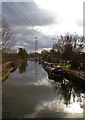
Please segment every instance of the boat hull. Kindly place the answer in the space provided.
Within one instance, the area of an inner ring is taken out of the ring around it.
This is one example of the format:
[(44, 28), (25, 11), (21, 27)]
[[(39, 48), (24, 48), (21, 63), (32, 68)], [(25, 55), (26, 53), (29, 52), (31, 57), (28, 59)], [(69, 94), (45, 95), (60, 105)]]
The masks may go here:
[(64, 76), (64, 75), (63, 71), (57, 71), (56, 73), (54, 72), (48, 72), (48, 78), (51, 79), (58, 81), (59, 80), (63, 80)]

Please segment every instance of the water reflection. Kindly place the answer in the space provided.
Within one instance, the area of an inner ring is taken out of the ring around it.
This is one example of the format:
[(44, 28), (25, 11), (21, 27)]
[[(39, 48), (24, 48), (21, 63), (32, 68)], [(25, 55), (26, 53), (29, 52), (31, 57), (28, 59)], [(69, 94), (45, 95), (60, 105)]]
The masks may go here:
[(20, 73), (22, 73), (26, 71), (27, 65), (28, 65), (27, 60), (24, 60), (20, 66), (19, 65), (19, 69), (18, 67)]
[(64, 78), (63, 80), (58, 80), (54, 81), (54, 80), (48, 78), (47, 72), (45, 72), (41, 65), (40, 66), (37, 62), (33, 62), (29, 61), (29, 65), (27, 68), (27, 64), (25, 60), (19, 67), (20, 74), (17, 70), (9, 76), (8, 80), (3, 84), (3, 117), (14, 117), (37, 118), (47, 118), (45, 117), (54, 118), (79, 118), (83, 117), (83, 102), (85, 98), (84, 96), (85, 92), (84, 90), (79, 87), (68, 80)]
[(38, 65), (36, 60), (35, 63), (35, 73), (37, 79), (38, 71)]
[(55, 81), (51, 82), (51, 83), (55, 90), (57, 94), (57, 97), (60, 99), (61, 103), (63, 99), (63, 103), (67, 106), (66, 107), (67, 112), (69, 112), (73, 114), (78, 113), (83, 113), (83, 107), (82, 109), (83, 101), (83, 97), (84, 93), (82, 92), (85, 92), (85, 91), (84, 91), (80, 88), (74, 84), (73, 86), (73, 83), (65, 79), (61, 82), (53, 82)]

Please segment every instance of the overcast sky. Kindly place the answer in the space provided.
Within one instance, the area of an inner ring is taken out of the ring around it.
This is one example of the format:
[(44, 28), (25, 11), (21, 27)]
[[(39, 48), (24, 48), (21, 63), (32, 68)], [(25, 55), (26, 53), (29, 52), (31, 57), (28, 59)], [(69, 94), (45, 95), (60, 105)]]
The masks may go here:
[[(5, 18), (5, 19), (11, 28), (16, 34), (16, 39), (15, 37), (16, 45), (12, 48), (14, 49), (18, 49), (19, 47), (23, 47), (27, 49), (29, 50), (27, 51), (34, 51), (35, 47), (35, 37), (38, 37), (38, 49), (40, 50), (44, 48), (46, 48), (50, 49), (52, 46), (52, 38), (54, 37), (56, 42), (56, 40), (58, 35), (65, 34), (68, 32), (68, 33), (73, 34), (76, 32), (76, 34), (83, 35), (83, 0), (31, 0), (29, 3), (28, 0), (24, 0), (27, 2), (24, 2), (21, 0), (22, 2), (16, 2), (15, 0), (11, 0), (11, 3), (10, 0), (3, 0), (2, 7), (2, 13)], [(8, 1), (10, 2), (7, 2)]]

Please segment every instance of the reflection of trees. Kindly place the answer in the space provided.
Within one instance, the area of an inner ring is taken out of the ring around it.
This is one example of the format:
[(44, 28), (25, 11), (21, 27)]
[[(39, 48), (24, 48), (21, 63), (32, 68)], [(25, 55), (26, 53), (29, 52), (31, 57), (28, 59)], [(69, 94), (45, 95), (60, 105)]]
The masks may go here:
[(77, 100), (78, 102), (82, 102), (82, 101), (81, 97), (82, 99), (81, 93), (85, 92), (85, 91), (82, 90), (84, 89), (81, 89), (75, 85), (75, 87), (73, 87), (73, 94), (75, 94), (76, 95), (78, 99)]
[(72, 86), (70, 82), (69, 81), (66, 85), (65, 83), (66, 82), (62, 83), (61, 84), (61, 93), (64, 99), (64, 103), (67, 105), (70, 104), (70, 100), (71, 96)]
[(20, 73), (22, 73), (26, 71), (27, 64), (27, 60), (24, 60), (20, 66), (19, 65), (19, 69), (18, 67)]
[(14, 69), (10, 72), (12, 73), (16, 71), (17, 67), (13, 68)]
[(82, 99), (81, 92), (85, 92), (83, 91), (81, 91), (83, 90), (71, 82), (66, 80), (61, 81), (63, 82), (53, 82), (52, 84), (56, 91), (59, 98), (59, 99), (64, 101), (64, 105), (65, 103), (67, 106), (71, 103), (71, 99), (74, 103), (75, 101), (78, 102), (82, 102)]

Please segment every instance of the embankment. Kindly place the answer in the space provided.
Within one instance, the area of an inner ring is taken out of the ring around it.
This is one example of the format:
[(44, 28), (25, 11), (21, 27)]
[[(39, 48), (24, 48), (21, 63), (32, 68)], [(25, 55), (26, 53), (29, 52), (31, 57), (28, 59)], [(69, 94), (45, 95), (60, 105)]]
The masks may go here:
[(14, 72), (22, 62), (24, 60), (18, 59), (17, 60), (11, 61), (8, 62), (2, 65), (2, 82), (4, 82), (9, 76), (10, 72)]
[(65, 71), (65, 78), (68, 79), (73, 82), (77, 85), (83, 88), (84, 90), (85, 88), (85, 78), (82, 78), (82, 77), (75, 74), (69, 71)]

